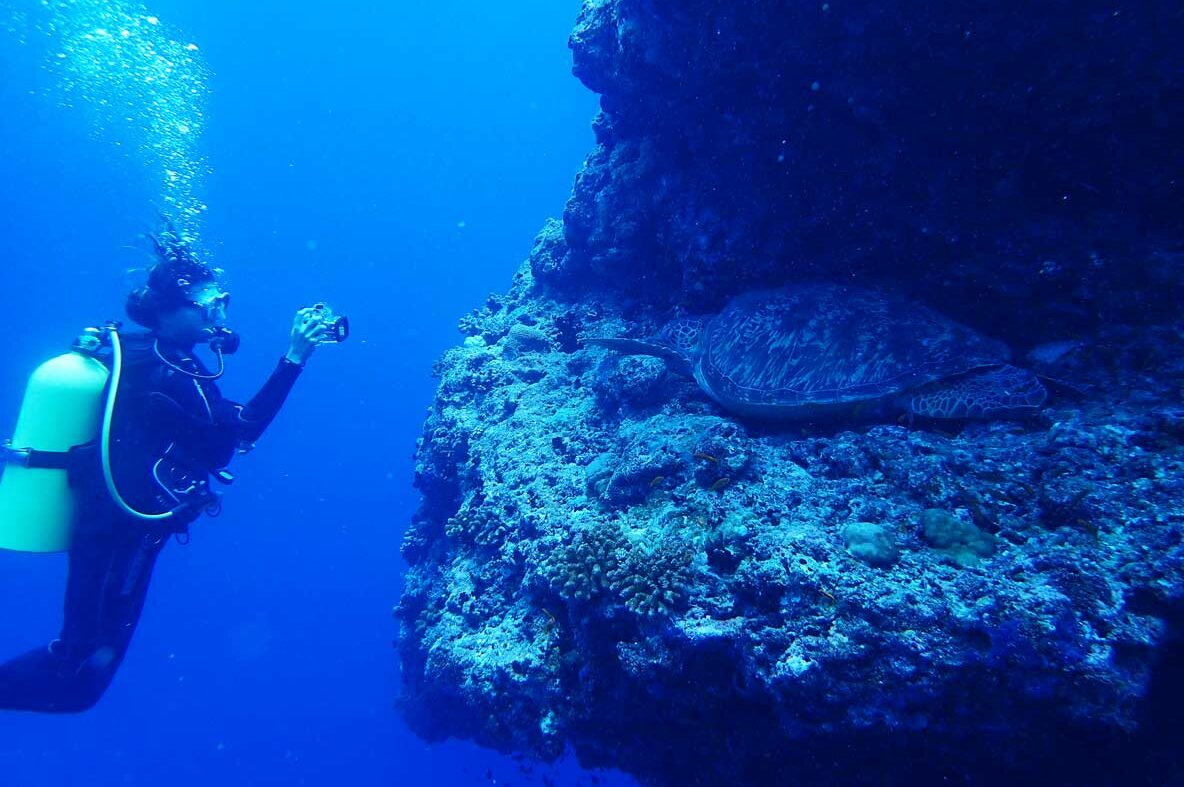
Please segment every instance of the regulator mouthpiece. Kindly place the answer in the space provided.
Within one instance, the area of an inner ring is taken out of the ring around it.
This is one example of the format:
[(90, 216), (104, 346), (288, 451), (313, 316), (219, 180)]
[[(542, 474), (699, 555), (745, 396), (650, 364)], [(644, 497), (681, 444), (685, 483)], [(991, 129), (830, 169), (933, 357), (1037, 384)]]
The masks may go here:
[(211, 349), (223, 355), (231, 355), (238, 351), (241, 344), (241, 338), (237, 333), (227, 328), (221, 327), (217, 327), (208, 330), (209, 337), (207, 342)]

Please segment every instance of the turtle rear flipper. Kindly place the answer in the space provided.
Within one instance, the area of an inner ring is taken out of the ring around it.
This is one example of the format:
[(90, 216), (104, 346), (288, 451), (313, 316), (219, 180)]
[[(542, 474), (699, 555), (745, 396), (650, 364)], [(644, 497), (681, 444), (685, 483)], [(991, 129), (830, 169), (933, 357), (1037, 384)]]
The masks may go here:
[(906, 409), (910, 414), (926, 418), (967, 420), (1021, 418), (1035, 413), (1048, 398), (1048, 392), (1038, 376), (1029, 371), (1008, 365), (999, 365), (977, 368), (960, 375), (927, 385), (906, 395)]

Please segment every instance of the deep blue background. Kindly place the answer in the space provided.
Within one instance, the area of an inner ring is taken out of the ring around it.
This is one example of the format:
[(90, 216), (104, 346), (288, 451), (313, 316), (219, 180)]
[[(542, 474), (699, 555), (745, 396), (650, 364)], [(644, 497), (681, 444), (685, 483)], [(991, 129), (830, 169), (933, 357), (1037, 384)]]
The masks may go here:
[[(285, 411), (258, 451), (235, 466), (240, 478), (220, 519), (200, 523), (188, 548), (170, 544), (159, 564), (143, 620), (122, 671), (98, 709), (77, 718), (0, 713), (0, 785), (487, 784), (541, 783), (544, 772), (566, 786), (592, 782), (569, 766), (523, 775), (514, 763), (465, 744), (428, 746), (405, 731), (392, 707), (396, 684), (391, 607), (398, 600), (401, 570), (396, 547), (415, 504), (411, 456), (432, 391), (431, 361), (456, 340), (455, 320), (507, 284), (546, 216), (558, 214), (588, 147), (595, 100), (571, 75), (566, 39), (579, 7), (577, 0), (527, 0), (501, 5), (472, 0), (407, 3), (154, 0), (149, 10), (199, 44), (214, 74), (204, 149), (214, 170), (205, 192), (210, 209), (204, 237), (232, 278), (234, 322), (247, 339), (222, 387), (235, 398), (248, 397), (284, 348), (292, 311), (323, 298), (351, 315), (357, 334), (347, 345), (318, 352)], [(81, 326), (119, 315), (137, 254), (124, 248), (151, 219), (154, 194), (148, 174), (90, 133), (85, 113), (58, 109), (37, 46), (19, 46), (0, 29), (0, 283), (6, 336), (0, 360), (0, 431), (10, 432), (26, 376), (37, 363), (64, 348)], [(59, 626), (64, 557), (0, 553), (0, 657), (47, 642)], [(32, 0), (0, 0), (1, 19)]]

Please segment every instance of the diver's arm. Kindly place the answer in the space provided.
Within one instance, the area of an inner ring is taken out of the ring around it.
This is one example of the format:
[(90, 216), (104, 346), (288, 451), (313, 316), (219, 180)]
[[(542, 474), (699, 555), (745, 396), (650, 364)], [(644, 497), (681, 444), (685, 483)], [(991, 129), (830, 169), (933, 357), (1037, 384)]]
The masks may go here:
[(306, 362), (328, 330), (324, 324), (313, 317), (313, 310), (305, 308), (297, 312), (293, 324), (290, 347), (261, 389), (239, 413), (242, 440), (249, 443), (258, 439), (279, 412)]
[(240, 432), (242, 440), (246, 442), (253, 442), (258, 439), (274, 419), (291, 391), (303, 368), (303, 364), (294, 363), (286, 356), (281, 359), (273, 372), (255, 396), (239, 410)]

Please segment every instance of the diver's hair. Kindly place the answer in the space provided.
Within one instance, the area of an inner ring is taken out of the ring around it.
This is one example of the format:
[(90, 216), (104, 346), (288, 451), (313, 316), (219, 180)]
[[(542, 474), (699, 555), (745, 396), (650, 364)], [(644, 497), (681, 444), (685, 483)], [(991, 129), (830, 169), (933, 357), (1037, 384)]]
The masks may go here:
[(187, 290), (192, 286), (218, 281), (217, 271), (197, 257), (192, 248), (170, 220), (163, 216), (164, 228), (159, 232), (146, 234), (157, 259), (148, 270), (147, 284), (134, 290), (129, 294), (125, 308), (129, 318), (145, 328), (153, 329), (158, 328), (162, 314), (186, 303), (188, 299)]
[(130, 319), (145, 328), (156, 329), (160, 323), (160, 316), (165, 310), (162, 300), (156, 292), (148, 287), (140, 287), (130, 292), (125, 305), (125, 310)]

